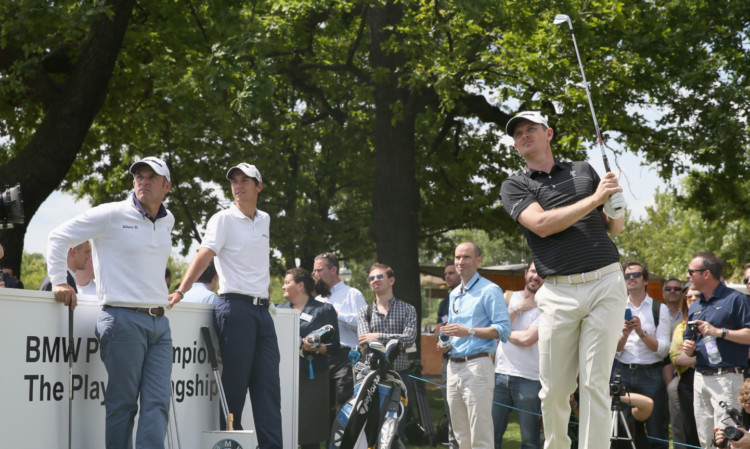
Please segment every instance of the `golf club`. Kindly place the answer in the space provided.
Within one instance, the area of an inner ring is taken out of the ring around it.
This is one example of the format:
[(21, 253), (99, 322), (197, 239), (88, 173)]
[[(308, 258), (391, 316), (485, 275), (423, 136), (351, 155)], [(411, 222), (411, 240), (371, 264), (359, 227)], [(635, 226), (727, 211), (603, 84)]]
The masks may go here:
[[(557, 14), (554, 19), (554, 24), (559, 25), (567, 22), (572, 39), (579, 67), (583, 80), (583, 84), (587, 97), (597, 136), (597, 141), (601, 152), (605, 170), (607, 172), (611, 171), (605, 151), (602, 138), (590, 93), (583, 66), (577, 46), (576, 39), (573, 30), (572, 23), (569, 16), (564, 14)], [(611, 196), (622, 195), (622, 192), (616, 192)], [(621, 206), (615, 210), (620, 210)], [(622, 203), (624, 204), (624, 199), (622, 199)]]
[(74, 314), (72, 307), (72, 300), (68, 307), (68, 354), (69, 376), (69, 399), (68, 438), (68, 449), (72, 449), (72, 423), (73, 409), (72, 411), (73, 403), (73, 363), (74, 347), (73, 336)]

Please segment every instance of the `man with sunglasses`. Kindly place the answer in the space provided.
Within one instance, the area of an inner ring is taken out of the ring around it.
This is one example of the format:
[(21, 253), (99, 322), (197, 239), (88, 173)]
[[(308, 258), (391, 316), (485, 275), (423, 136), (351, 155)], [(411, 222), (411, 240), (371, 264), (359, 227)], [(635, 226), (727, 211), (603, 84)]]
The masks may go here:
[[(672, 440), (678, 443), (686, 444), (686, 436), (684, 431), (681, 410), (677, 394), (677, 388), (679, 381), (677, 374), (676, 368), (669, 358), (666, 358), (663, 370), (664, 381), (667, 387), (669, 417), (672, 429)], [(669, 311), (671, 326), (670, 336), (674, 335), (674, 332), (678, 324), (682, 323), (682, 314), (680, 310), (681, 297), (683, 289), (683, 285), (681, 281), (674, 277), (670, 277), (664, 283), (662, 290), (662, 294), (664, 299), (664, 303)]]
[[(683, 351), (687, 356), (696, 356), (694, 384), (694, 407), (698, 436), (703, 448), (710, 447), (714, 427), (725, 427), (724, 420), (728, 418), (727, 409), (719, 406), (719, 401), (724, 401), (730, 407), (738, 408), (738, 391), (743, 382), (743, 372), (747, 362), (750, 345), (750, 305), (745, 296), (720, 282), (722, 274), (722, 263), (715, 254), (708, 252), (699, 252), (693, 256), (689, 264), (688, 274), (692, 287), (701, 293), (700, 299), (692, 304), (688, 311), (687, 321), (696, 325), (687, 327), (684, 334)], [(707, 346), (714, 346), (718, 349), (721, 359), (718, 363), (710, 363)], [(714, 337), (713, 341), (705, 342), (708, 336)]]
[(494, 365), (490, 355), (496, 351), (497, 339), (504, 342), (508, 339), (511, 329), (510, 319), (502, 291), (499, 286), (479, 275), (478, 268), (482, 260), (480, 247), (472, 242), (463, 242), (455, 248), (455, 267), (462, 281), (450, 294), (449, 322), (442, 327), (442, 332), (450, 337), (450, 346), (443, 348), (438, 345), (438, 350), (444, 353), (450, 350), (447, 377), (447, 394), (454, 434), (461, 449), (494, 449), (494, 425), (492, 419), (492, 400), (494, 393)]
[[(410, 304), (395, 298), (393, 294), (393, 287), (396, 279), (392, 268), (384, 264), (376, 263), (370, 269), (368, 279), (371, 288), (375, 294), (375, 301), (370, 305), (363, 306), (358, 312), (358, 343), (363, 347), (373, 340), (379, 340), (384, 346), (392, 339), (398, 339), (402, 344), (402, 350), (397, 356), (394, 362), (393, 369), (398, 372), (407, 389), (407, 397), (413, 397), (412, 381), (409, 375), (409, 367), (410, 363), (406, 349), (414, 345), (417, 337), (417, 316), (415, 308)], [(410, 400), (399, 424), (398, 433), (404, 442), (404, 432), (410, 413), (411, 402)]]
[(669, 311), (665, 305), (656, 301), (648, 295), (647, 290), (649, 272), (643, 264), (636, 262), (629, 262), (624, 265), (624, 276), (628, 294), (627, 308), (631, 311), (631, 320), (625, 320), (618, 343), (613, 375), (619, 374), (627, 391), (642, 394), (652, 399), (654, 403), (654, 410), (645, 422), (647, 433), (650, 439), (646, 440), (646, 434), (643, 429), (644, 422), (636, 422), (635, 432), (638, 447), (667, 448), (666, 393), (666, 387), (663, 376), (663, 360), (668, 354), (671, 339)]

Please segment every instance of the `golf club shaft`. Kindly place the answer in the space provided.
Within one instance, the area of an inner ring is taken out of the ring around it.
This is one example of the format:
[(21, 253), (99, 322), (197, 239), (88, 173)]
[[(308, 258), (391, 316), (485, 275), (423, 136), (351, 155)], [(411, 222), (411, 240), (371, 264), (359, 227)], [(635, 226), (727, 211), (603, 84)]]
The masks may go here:
[[(569, 17), (567, 20), (577, 59), (583, 82), (584, 89), (586, 93), (597, 137), (597, 143), (600, 150), (604, 166), (606, 172), (611, 172), (607, 156), (605, 150), (600, 130), (595, 112), (584, 69), (577, 45), (576, 39)], [(622, 195), (622, 192), (616, 192), (611, 196)], [(620, 206), (616, 210), (622, 209)]]
[(233, 430), (233, 416), (229, 411), (218, 366), (218, 362), (212, 340), (210, 329), (205, 325), (201, 327), (202, 335), (206, 344), (209, 359), (217, 386), (219, 391), (221, 403), (225, 416), (226, 426), (227, 430)]
[(72, 408), (73, 400), (73, 357), (74, 349), (73, 336), (74, 314), (72, 307), (72, 300), (68, 310), (68, 353), (69, 375), (69, 408), (68, 431), (68, 449), (72, 449), (72, 420), (73, 412)]

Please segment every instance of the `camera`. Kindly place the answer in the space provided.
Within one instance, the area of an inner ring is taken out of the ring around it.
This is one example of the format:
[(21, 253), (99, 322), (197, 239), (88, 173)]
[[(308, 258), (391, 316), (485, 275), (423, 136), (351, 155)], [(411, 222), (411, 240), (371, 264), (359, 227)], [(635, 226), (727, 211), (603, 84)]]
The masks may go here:
[(326, 325), (314, 331), (305, 337), (305, 338), (311, 345), (313, 348), (317, 348), (321, 346), (329, 345), (333, 340), (333, 334), (334, 327), (331, 325)]
[(729, 408), (725, 401), (720, 401), (719, 404), (721, 407), (725, 408), (729, 417), (734, 423), (736, 425), (729, 425), (724, 427), (723, 431), (725, 438), (719, 446), (714, 439), (714, 445), (719, 448), (726, 448), (728, 442), (740, 440), (743, 436), (743, 432), (738, 429), (742, 424), (741, 414), (736, 408)]
[(616, 397), (623, 396), (626, 392), (626, 387), (622, 382), (620, 374), (616, 374), (612, 382), (610, 382), (610, 395)]
[(21, 196), (21, 188), (19, 183), (15, 187), (7, 187), (0, 195), (0, 230), (11, 229), (13, 228), (13, 224), (23, 224), (24, 222), (23, 202)]
[(686, 323), (689, 327), (690, 331), (693, 336), (693, 340), (695, 340), (695, 338), (700, 332), (699, 327), (696, 321), (690, 321)]

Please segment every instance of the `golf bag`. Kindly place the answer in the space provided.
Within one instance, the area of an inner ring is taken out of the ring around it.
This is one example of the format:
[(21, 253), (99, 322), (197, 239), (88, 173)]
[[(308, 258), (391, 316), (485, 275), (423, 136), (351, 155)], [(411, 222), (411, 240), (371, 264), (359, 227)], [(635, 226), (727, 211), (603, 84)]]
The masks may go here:
[(368, 446), (383, 449), (403, 447), (399, 439), (397, 430), (408, 400), (405, 385), (396, 371), (390, 368), (401, 349), (401, 343), (394, 338), (385, 345), (375, 340), (368, 342), (369, 350), (366, 363), (359, 362), (355, 367), (355, 378), (354, 395), (340, 410), (332, 426), (329, 449), (353, 449), (363, 429)]

